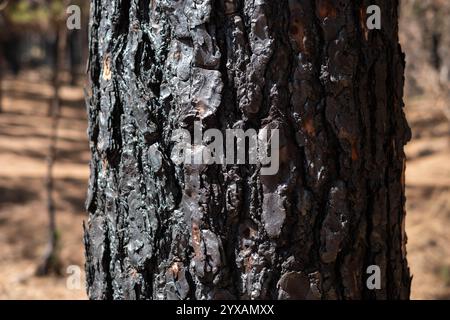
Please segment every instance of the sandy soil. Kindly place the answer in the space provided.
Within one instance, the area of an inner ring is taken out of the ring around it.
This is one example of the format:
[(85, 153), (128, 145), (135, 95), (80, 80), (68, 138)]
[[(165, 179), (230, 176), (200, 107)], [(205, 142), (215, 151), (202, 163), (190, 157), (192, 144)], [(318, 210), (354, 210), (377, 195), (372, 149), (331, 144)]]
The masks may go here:
[(407, 101), (407, 114), (413, 133), (413, 139), (406, 149), (408, 157), (406, 180), (407, 179), (407, 214), (406, 226), (408, 237), (408, 258), (413, 276), (412, 299), (450, 299), (450, 231), (450, 123), (445, 117), (439, 98), (423, 98)]
[[(45, 248), (47, 217), (46, 213), (44, 181), (46, 166), (45, 159), (48, 147), (49, 121), (47, 116), (48, 100), (51, 95), (51, 87), (35, 73), (25, 73), (18, 80), (8, 79), (4, 85), (6, 93), (4, 104), (4, 113), (0, 114), (0, 299), (86, 299), (85, 289), (69, 290), (66, 285), (66, 277), (34, 277), (34, 271)], [(442, 112), (437, 106), (435, 99), (420, 98), (407, 102), (407, 114), (414, 133), (414, 141), (408, 145), (407, 191), (408, 203), (407, 231), (409, 236), (408, 253), (411, 271), (414, 276), (412, 298), (419, 299), (450, 299), (450, 220), (450, 143), (448, 124)], [(83, 267), (82, 222), (86, 217), (83, 206), (88, 175), (89, 150), (86, 135), (86, 121), (82, 89), (65, 86), (62, 93), (64, 101), (58, 150), (58, 160), (55, 170), (56, 182), (57, 220), (62, 245), (61, 254), (65, 269), (71, 265)]]
[[(4, 88), (7, 93), (4, 102), (4, 111), (0, 116), (0, 299), (86, 299), (85, 289), (69, 290), (66, 285), (66, 277), (51, 277), (39, 278), (34, 276), (34, 272), (44, 252), (47, 238), (46, 227), (48, 222), (46, 210), (45, 176), (46, 170), (46, 157), (48, 149), (50, 121), (46, 115), (52, 91), (45, 78), (41, 79), (37, 73), (26, 73), (17, 80), (10, 79), (4, 83)], [(62, 117), (60, 124), (58, 147), (58, 160), (55, 168), (57, 217), (58, 230), (61, 238), (61, 259), (64, 264), (62, 272), (65, 273), (68, 266), (75, 265), (83, 269), (82, 222), (86, 217), (84, 209), (84, 201), (88, 175), (89, 150), (86, 135), (86, 123), (82, 88), (64, 87), (62, 93), (63, 100)]]

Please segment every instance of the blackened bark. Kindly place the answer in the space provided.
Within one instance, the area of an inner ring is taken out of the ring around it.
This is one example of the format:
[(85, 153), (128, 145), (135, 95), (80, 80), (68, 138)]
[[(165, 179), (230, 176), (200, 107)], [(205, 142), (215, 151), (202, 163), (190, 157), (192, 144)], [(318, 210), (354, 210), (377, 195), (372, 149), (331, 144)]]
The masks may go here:
[[(403, 113), (403, 87), (404, 57), (398, 44), (397, 11), (398, 1), (266, 0), (181, 0), (92, 0), (90, 38), (90, 68), (91, 91), (88, 97), (89, 127), (92, 155), (90, 184), (87, 203), (90, 218), (85, 231), (86, 265), (89, 296), (94, 299), (358, 299), (408, 299), (410, 290), (410, 278), (406, 258), (404, 175), (405, 159), (403, 148), (411, 135)], [(279, 128), (281, 144), (280, 172), (275, 176), (261, 176), (259, 166), (178, 166), (170, 161), (172, 131), (178, 128), (192, 129), (194, 120), (202, 120), (204, 129), (215, 128)], [(383, 15), (382, 30), (366, 30), (366, 7), (373, 4), (380, 5)], [(371, 291), (366, 288), (366, 268), (377, 264), (382, 270), (382, 290)]]

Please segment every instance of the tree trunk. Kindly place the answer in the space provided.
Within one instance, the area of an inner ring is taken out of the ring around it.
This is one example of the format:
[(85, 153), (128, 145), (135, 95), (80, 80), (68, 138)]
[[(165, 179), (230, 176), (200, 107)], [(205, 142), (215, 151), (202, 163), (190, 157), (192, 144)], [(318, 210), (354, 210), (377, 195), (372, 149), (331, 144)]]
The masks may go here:
[(59, 257), (59, 239), (56, 221), (56, 208), (54, 198), (54, 168), (57, 158), (57, 148), (59, 125), (61, 113), (61, 101), (60, 92), (65, 58), (65, 54), (67, 47), (67, 41), (66, 26), (61, 23), (56, 23), (55, 26), (56, 39), (55, 62), (52, 79), (53, 95), (49, 105), (49, 114), (51, 117), (51, 125), (49, 147), (47, 158), (47, 172), (45, 185), (46, 189), (48, 218), (49, 218), (48, 233), (49, 237), (47, 247), (42, 260), (37, 269), (36, 274), (40, 276), (48, 275), (53, 272), (56, 274), (61, 274), (61, 263)]
[(4, 112), (3, 111), (3, 59), (2, 61), (3, 57), (1, 55), (2, 53), (0, 52), (0, 113)]
[[(408, 299), (410, 290), (410, 277), (406, 259), (405, 212), (405, 157), (403, 149), (411, 134), (402, 109), (404, 57), (398, 42), (397, 11), (398, 1), (266, 0), (167, 1), (163, 0), (93, 0), (91, 10), (90, 51), (89, 135), (92, 154), (90, 183), (87, 204), (90, 218), (85, 230), (86, 266), (89, 297), (96, 299)], [(193, 122), (202, 120), (203, 130), (236, 128), (249, 129), (278, 128), (280, 133), (280, 170), (275, 176), (262, 176), (260, 165), (175, 165), (170, 156), (174, 145), (170, 139), (175, 129), (184, 128), (193, 131)], [(367, 30), (365, 9), (372, 4), (380, 5), (383, 16), (381, 30)], [(366, 286), (367, 268), (375, 264), (381, 268), (381, 289), (372, 291)]]

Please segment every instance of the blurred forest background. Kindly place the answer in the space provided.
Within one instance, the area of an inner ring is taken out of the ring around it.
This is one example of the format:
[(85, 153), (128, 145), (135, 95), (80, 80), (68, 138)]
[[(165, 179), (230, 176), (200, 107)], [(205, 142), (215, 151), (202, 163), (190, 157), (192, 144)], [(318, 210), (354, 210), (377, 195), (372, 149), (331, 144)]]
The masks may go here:
[[(88, 38), (87, 33), (89, 9), (88, 1), (46, 0), (0, 0), (0, 299), (86, 299), (83, 275), (81, 288), (67, 288), (67, 266), (78, 266), (83, 269), (82, 221), (86, 219), (84, 204), (89, 172), (89, 147), (86, 136), (87, 120), (84, 100), (85, 74)], [(402, 0), (400, 30), (401, 42), (407, 57), (405, 101), (408, 120), (413, 131), (413, 140), (407, 147), (407, 210), (408, 256), (413, 278), (412, 299), (450, 299), (450, 168), (450, 0)], [(81, 7), (81, 29), (71, 31), (66, 28), (66, 8), (74, 3)]]

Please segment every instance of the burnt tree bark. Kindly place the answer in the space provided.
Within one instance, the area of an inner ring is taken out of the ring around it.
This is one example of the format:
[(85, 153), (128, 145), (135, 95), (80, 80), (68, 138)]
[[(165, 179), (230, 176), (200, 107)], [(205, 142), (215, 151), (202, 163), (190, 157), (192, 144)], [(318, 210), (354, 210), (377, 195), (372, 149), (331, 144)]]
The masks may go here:
[[(310, 0), (181, 0), (93, 0), (91, 6), (89, 71), (91, 86), (88, 96), (89, 132), (92, 154), (90, 183), (87, 202), (89, 221), (85, 228), (86, 266), (89, 297), (95, 299), (408, 299), (410, 290), (410, 277), (406, 259), (404, 175), (405, 169), (404, 146), (411, 136), (403, 111), (404, 56), (398, 42), (398, 1)], [(195, 120), (202, 120), (204, 130), (211, 128), (279, 128), (281, 144), (280, 171), (276, 176), (261, 176), (259, 166), (177, 166), (170, 160), (172, 132), (178, 128), (192, 129)], [(365, 9), (372, 4), (380, 5), (383, 15), (382, 30), (367, 30)], [(382, 289), (371, 292), (366, 286), (366, 268), (377, 264), (382, 270)]]

